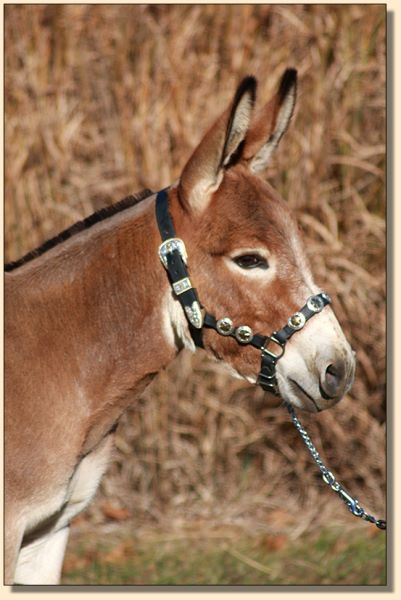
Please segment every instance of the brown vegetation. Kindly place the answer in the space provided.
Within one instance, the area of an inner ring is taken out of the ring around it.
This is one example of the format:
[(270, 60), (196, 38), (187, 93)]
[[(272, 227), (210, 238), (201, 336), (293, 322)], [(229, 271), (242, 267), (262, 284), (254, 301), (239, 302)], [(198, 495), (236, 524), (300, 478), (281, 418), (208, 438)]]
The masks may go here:
[[(299, 73), (299, 95), (295, 118), (267, 175), (292, 207), (304, 232), (317, 282), (334, 297), (334, 308), (357, 354), (359, 367), (353, 391), (336, 408), (317, 417), (301, 416), (324, 459), (367, 509), (384, 514), (385, 447), (385, 6), (361, 5), (152, 5), (123, 6), (101, 5), (9, 5), (5, 7), (6, 160), (5, 165), (5, 260), (13, 260), (92, 211), (147, 186), (157, 191), (177, 178), (188, 156), (211, 120), (224, 108), (241, 76), (251, 72), (259, 78), (259, 98), (266, 99), (286, 66), (295, 66)], [(118, 433), (115, 459), (89, 514), (97, 523), (130, 510), (136, 526), (151, 519), (162, 525), (180, 526), (194, 521), (264, 528), (279, 533), (290, 528), (294, 536), (319, 523), (348, 515), (324, 487), (285, 411), (258, 389), (232, 379), (202, 355), (184, 354), (146, 390), (141, 401), (125, 416)]]

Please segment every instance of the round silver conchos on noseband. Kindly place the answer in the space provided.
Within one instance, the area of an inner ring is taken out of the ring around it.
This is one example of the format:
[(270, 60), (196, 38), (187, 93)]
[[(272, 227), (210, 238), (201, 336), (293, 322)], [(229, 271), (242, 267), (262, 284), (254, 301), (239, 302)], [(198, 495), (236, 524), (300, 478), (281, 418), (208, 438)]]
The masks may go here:
[(296, 312), (289, 318), (288, 322), (288, 326), (292, 328), (293, 330), (297, 330), (302, 329), (305, 324), (306, 320), (305, 316), (301, 313), (300, 312)]
[(235, 338), (241, 343), (246, 344), (251, 342), (253, 338), (253, 332), (251, 328), (249, 326), (245, 325), (241, 325), (236, 329), (235, 334)]
[(227, 336), (231, 335), (234, 331), (234, 327), (233, 323), (231, 319), (227, 317), (223, 317), (222, 319), (219, 319), (216, 323), (217, 332), (224, 336)]
[[(319, 312), (324, 308), (325, 304), (322, 298), (316, 295), (312, 296), (308, 299), (306, 304), (309, 309), (310, 310), (315, 313)], [(326, 298), (329, 299), (329, 297)]]

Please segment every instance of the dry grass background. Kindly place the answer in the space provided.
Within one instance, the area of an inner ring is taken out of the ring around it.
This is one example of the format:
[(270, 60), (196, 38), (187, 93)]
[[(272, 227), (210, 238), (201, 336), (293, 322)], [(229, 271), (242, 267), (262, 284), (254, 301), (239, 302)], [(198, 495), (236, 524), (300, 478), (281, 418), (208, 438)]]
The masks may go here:
[[(189, 155), (210, 122), (224, 109), (242, 75), (252, 73), (259, 77), (259, 99), (267, 100), (285, 66), (296, 66), (300, 74), (297, 113), (267, 175), (292, 207), (303, 229), (317, 282), (334, 297), (334, 308), (358, 355), (357, 379), (350, 395), (335, 408), (319, 416), (301, 416), (323, 457), (345, 485), (355, 493), (365, 507), (384, 516), (385, 463), (385, 5), (265, 5), (9, 6), (5, 6), (5, 98), (6, 120), (5, 201), (5, 260), (13, 260), (80, 218), (145, 186), (157, 190), (176, 179)], [(151, 522), (167, 528), (227, 525), (299, 535), (306, 529), (342, 519), (350, 525), (351, 517), (323, 485), (285, 411), (258, 389), (231, 379), (201, 354), (193, 356), (184, 352), (152, 385), (124, 418), (118, 433), (115, 459), (88, 514), (91, 524), (130, 518), (134, 529)]]

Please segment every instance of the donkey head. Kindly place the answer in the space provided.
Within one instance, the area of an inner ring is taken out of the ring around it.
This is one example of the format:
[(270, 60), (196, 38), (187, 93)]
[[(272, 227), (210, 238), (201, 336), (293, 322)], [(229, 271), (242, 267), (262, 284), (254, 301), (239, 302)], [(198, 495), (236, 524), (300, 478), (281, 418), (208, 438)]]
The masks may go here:
[[(185, 242), (188, 253), (188, 264), (192, 280), (203, 306), (218, 319), (226, 316), (237, 325), (247, 325), (254, 332), (267, 335), (282, 328), (309, 298), (320, 291), (313, 280), (298, 228), (285, 201), (257, 174), (265, 168), (288, 125), (294, 108), (296, 96), (296, 71), (288, 68), (283, 75), (276, 95), (253, 116), (256, 82), (253, 77), (246, 77), (238, 88), (231, 104), (206, 134), (186, 165), (177, 186), (170, 193), (173, 201), (171, 208), (177, 233)], [(333, 405), (347, 392), (352, 383), (355, 367), (354, 355), (330, 307), (326, 306), (287, 342), (284, 356), (277, 362), (276, 375), (280, 395), (295, 406), (312, 411), (320, 410)], [(254, 383), (260, 370), (260, 353), (252, 346), (238, 343), (230, 336), (216, 335), (216, 331), (203, 329), (203, 344), (207, 352), (228, 364), (236, 373)]]

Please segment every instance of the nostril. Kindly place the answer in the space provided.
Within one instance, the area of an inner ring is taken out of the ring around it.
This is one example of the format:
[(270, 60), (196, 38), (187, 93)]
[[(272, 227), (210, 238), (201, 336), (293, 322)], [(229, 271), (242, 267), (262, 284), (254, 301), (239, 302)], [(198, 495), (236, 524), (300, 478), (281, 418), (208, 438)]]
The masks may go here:
[(320, 389), (322, 396), (326, 399), (332, 399), (337, 396), (342, 388), (345, 377), (345, 365), (343, 361), (339, 360), (329, 365), (326, 369), (323, 380), (321, 384)]
[(339, 372), (338, 366), (336, 364), (332, 364), (327, 367), (325, 376), (326, 380), (326, 382), (330, 385), (337, 385), (340, 377), (341, 376)]

